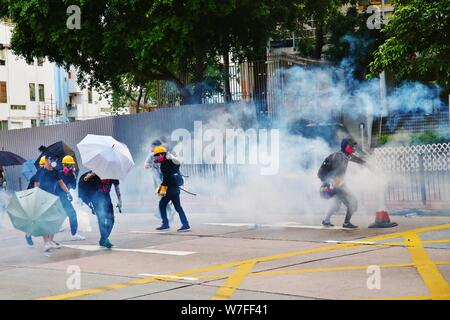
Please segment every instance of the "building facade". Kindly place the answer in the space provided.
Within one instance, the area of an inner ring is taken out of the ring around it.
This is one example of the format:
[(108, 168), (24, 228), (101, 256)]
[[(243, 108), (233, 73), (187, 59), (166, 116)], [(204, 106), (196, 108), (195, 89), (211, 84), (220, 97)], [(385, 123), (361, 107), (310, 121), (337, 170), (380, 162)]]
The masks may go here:
[(102, 97), (100, 93), (92, 89), (79, 87), (77, 83), (76, 70), (72, 69), (68, 71), (46, 59), (35, 59), (33, 63), (29, 64), (22, 58), (15, 55), (10, 47), (10, 42), (13, 25), (9, 23), (1, 21), (0, 26), (0, 130), (25, 128), (90, 119), (111, 115), (110, 103), (107, 99)]

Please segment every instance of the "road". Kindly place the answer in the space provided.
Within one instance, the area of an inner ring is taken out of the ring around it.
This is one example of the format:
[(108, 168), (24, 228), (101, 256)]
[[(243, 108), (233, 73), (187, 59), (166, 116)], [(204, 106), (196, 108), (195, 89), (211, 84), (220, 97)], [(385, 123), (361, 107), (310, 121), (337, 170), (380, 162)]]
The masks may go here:
[[(27, 247), (22, 233), (8, 229), (0, 229), (0, 299), (142, 299), (147, 300), (170, 299), (214, 299), (218, 300), (267, 299), (450, 299), (450, 217), (395, 217), (391, 219), (399, 223), (399, 227), (388, 229), (367, 229), (374, 217), (361, 215), (354, 217), (353, 222), (360, 225), (358, 230), (326, 229), (319, 226), (320, 216), (314, 224), (303, 224), (300, 217), (296, 221), (257, 225), (251, 222), (208, 220), (193, 216), (192, 231), (188, 233), (177, 233), (175, 224), (170, 232), (161, 233), (154, 231), (158, 221), (150, 214), (118, 214), (111, 240), (115, 245), (115, 250), (102, 250), (97, 246), (98, 234), (93, 215), (89, 217), (93, 230), (85, 233), (86, 241), (70, 242), (68, 230), (55, 236), (64, 246), (47, 257), (42, 253), (42, 240), (36, 238), (34, 248)], [(337, 216), (336, 223), (344, 218)]]

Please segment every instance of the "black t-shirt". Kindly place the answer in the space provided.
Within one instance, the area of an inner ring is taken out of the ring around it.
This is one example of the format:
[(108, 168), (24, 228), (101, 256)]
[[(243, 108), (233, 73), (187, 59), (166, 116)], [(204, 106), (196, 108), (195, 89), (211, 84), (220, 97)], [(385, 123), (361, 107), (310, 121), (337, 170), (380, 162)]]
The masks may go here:
[(43, 168), (38, 170), (36, 174), (36, 181), (39, 182), (40, 186), (41, 189), (50, 193), (59, 196), (62, 191), (62, 190), (59, 185), (59, 181), (63, 180), (62, 179), (61, 175), (58, 170), (50, 170)]

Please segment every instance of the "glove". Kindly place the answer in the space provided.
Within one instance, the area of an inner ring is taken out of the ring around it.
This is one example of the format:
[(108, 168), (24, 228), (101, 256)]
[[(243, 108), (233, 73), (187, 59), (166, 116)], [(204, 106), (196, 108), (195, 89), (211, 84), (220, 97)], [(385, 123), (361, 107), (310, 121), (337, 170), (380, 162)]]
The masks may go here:
[(73, 198), (71, 194), (69, 193), (67, 193), (67, 198), (71, 203), (73, 200)]
[(162, 196), (160, 197), (164, 197), (166, 196), (168, 187), (166, 186), (160, 185), (157, 191), (158, 195)]

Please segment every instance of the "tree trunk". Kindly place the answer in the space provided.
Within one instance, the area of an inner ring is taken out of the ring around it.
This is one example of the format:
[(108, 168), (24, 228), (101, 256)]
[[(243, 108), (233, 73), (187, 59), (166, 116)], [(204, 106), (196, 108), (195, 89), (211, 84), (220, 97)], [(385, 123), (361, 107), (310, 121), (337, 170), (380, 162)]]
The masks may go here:
[(136, 105), (136, 113), (140, 113), (140, 105), (143, 94), (143, 89), (141, 86), (139, 89), (139, 93)]
[(198, 47), (195, 50), (195, 58), (196, 58), (194, 70), (194, 84), (195, 82), (194, 93), (191, 103), (196, 104), (200, 104), (202, 103), (203, 91), (203, 86), (204, 76), (206, 68), (204, 58), (204, 50)]
[(259, 43), (259, 48), (256, 48), (256, 61), (253, 62), (253, 97), (257, 110), (259, 119), (263, 123), (267, 121), (268, 112), (267, 93), (267, 50), (265, 41), (261, 40)]
[(324, 44), (324, 32), (323, 28), (324, 28), (322, 20), (317, 20), (317, 23), (315, 31), (315, 46), (313, 56), (314, 59), (320, 60), (322, 57), (322, 51)]

